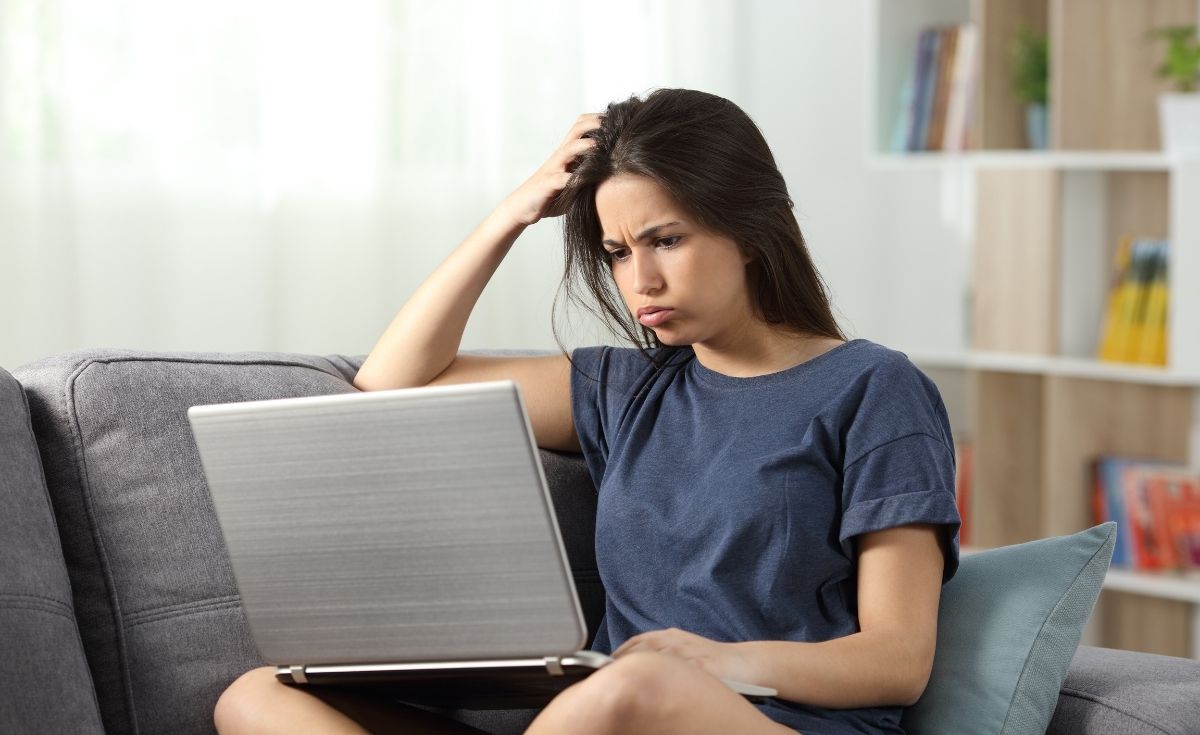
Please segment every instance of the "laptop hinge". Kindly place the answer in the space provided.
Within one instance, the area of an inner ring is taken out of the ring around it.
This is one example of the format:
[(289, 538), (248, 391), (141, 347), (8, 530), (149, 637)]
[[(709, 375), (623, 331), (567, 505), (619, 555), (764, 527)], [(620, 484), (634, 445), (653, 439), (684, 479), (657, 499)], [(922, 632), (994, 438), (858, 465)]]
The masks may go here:
[(551, 675), (560, 676), (564, 674), (561, 664), (561, 659), (558, 657), (545, 657), (544, 662), (547, 670)]
[(306, 675), (304, 666), (293, 665), (288, 668), (294, 682), (301, 684), (307, 684), (308, 680)]

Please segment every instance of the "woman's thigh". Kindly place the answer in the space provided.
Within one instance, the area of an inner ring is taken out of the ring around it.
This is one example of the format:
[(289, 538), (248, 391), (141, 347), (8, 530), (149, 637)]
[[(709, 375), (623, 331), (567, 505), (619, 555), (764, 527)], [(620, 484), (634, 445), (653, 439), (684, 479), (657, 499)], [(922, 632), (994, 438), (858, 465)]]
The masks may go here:
[(408, 735), (487, 735), (479, 730), (438, 714), (390, 700), (385, 697), (350, 690), (316, 687), (302, 688), (285, 685), (274, 677), (274, 667), (263, 667), (246, 673), (231, 685), (221, 697), (214, 713), (215, 724), (222, 733), (284, 732), (345, 732), (357, 729), (371, 733), (404, 733)]
[(560, 694), (533, 722), (525, 735), (555, 735), (568, 732), (578, 735), (606, 735), (610, 733), (670, 735), (694, 735), (740, 733), (747, 735), (797, 735), (796, 731), (775, 722), (715, 677), (687, 661), (662, 653), (640, 652), (626, 655)]

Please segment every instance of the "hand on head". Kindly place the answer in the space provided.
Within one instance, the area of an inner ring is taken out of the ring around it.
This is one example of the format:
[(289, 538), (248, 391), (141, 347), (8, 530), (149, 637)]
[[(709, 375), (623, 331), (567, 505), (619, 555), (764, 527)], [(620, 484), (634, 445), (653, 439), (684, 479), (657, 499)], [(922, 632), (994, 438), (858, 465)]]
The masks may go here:
[(555, 217), (563, 213), (557, 198), (570, 180), (575, 163), (580, 156), (593, 148), (595, 141), (584, 134), (601, 127), (602, 113), (585, 113), (576, 120), (563, 140), (546, 161), (522, 184), (500, 205), (518, 224), (531, 225), (545, 217)]

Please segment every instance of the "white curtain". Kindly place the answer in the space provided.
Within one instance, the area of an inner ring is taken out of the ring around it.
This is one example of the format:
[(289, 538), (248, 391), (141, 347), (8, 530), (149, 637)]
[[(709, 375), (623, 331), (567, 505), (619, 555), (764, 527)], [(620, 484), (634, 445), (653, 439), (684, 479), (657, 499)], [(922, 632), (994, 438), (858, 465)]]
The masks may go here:
[[(9, 368), (40, 357), (80, 347), (366, 353), (410, 293), (504, 196), (541, 164), (578, 114), (656, 87), (692, 86), (736, 99), (744, 66), (736, 38), (741, 15), (733, 0), (488, 1), (302, 2), (227, 0), (0, 0), (0, 364)], [(552, 347), (550, 307), (561, 269), (560, 223), (548, 220), (527, 231), (486, 290), (468, 328), (463, 347)], [(561, 312), (558, 325), (569, 347), (603, 337), (585, 314)]]

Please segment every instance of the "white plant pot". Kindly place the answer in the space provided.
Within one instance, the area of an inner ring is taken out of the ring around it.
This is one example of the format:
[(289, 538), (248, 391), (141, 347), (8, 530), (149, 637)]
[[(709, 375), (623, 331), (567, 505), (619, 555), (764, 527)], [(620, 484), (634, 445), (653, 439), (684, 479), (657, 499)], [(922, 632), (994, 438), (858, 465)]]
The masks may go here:
[(1160, 126), (1163, 150), (1169, 157), (1200, 157), (1200, 93), (1171, 93), (1161, 93), (1159, 100)]

